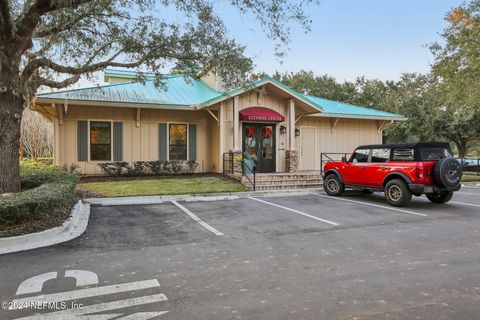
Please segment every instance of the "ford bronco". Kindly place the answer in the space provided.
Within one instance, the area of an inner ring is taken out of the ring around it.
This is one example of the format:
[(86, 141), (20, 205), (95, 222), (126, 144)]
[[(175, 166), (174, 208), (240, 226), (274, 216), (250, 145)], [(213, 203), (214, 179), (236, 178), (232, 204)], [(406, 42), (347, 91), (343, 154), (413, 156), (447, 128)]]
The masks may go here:
[(369, 145), (359, 146), (348, 159), (344, 158), (337, 162), (329, 162), (323, 167), (324, 189), (327, 194), (333, 196), (340, 196), (346, 188), (359, 189), (366, 193), (371, 193), (377, 191), (383, 191), (388, 202), (394, 206), (406, 206), (410, 203), (412, 195), (419, 196), (423, 194), (433, 203), (446, 203), (452, 199), (454, 191), (458, 191), (461, 186), (462, 166), (453, 156), (449, 144), (441, 142), (424, 143)]

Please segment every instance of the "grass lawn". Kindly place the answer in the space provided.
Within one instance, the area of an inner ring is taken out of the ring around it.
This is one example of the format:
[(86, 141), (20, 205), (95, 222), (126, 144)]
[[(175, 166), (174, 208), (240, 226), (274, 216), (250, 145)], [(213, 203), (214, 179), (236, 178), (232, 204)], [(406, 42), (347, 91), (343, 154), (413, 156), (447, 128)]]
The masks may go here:
[(134, 180), (128, 180), (108, 182), (101, 182), (81, 183), (77, 185), (77, 189), (98, 193), (106, 197), (138, 196), (157, 195), (191, 194), (225, 192), (234, 192), (245, 191), (245, 187), (238, 182), (225, 180), (215, 177), (198, 177), (193, 178), (166, 178), (156, 179)]
[(479, 175), (469, 174), (464, 174), (462, 178), (462, 182), (480, 182), (480, 177)]

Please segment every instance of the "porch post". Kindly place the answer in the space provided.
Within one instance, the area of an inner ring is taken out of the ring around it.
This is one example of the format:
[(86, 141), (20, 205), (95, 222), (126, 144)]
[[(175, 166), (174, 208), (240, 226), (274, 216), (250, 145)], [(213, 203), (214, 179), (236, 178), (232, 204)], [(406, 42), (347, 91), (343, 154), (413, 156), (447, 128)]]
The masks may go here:
[(219, 173), (223, 173), (223, 155), (225, 151), (225, 128), (224, 124), (225, 118), (225, 102), (221, 102), (220, 104), (219, 111)]
[(295, 140), (295, 103), (293, 99), (290, 99), (289, 102), (288, 114), (289, 120), (289, 150), (294, 150), (296, 149)]
[(288, 112), (289, 138), (288, 149), (286, 152), (286, 172), (297, 172), (299, 165), (298, 151), (296, 151), (295, 134), (295, 103), (293, 99), (290, 99), (288, 103)]
[(233, 126), (233, 149), (234, 151), (238, 151), (240, 150), (239, 135), (239, 97), (238, 95), (234, 97), (233, 104), (233, 117), (234, 121)]

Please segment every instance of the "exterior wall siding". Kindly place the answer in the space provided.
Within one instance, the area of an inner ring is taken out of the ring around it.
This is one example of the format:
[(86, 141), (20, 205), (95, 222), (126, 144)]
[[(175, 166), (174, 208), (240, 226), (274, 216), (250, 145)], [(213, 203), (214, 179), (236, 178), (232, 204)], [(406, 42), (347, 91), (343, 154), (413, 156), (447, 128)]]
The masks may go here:
[(69, 105), (68, 110), (64, 117), (64, 121), (62, 125), (55, 121), (55, 137), (55, 142), (57, 146), (55, 163), (61, 166), (66, 165), (77, 164), (81, 172), (87, 174), (102, 174), (97, 161), (77, 161), (77, 120), (99, 120), (117, 122), (121, 122), (123, 126), (122, 144), (123, 148), (123, 161), (131, 162), (136, 161), (150, 161), (159, 159), (158, 123), (188, 123), (197, 125), (197, 152), (198, 172), (214, 172), (210, 151), (206, 148), (211, 140), (208, 133), (211, 125), (210, 115), (205, 111), (184, 111), (141, 109), (140, 127), (136, 126), (136, 108), (97, 107)]
[[(223, 153), (232, 150), (234, 146), (234, 97), (211, 107), (214, 114), (219, 117), (220, 123), (204, 110), (196, 111), (142, 109), (139, 128), (136, 122), (136, 108), (123, 108), (69, 105), (62, 125), (56, 118), (54, 122), (55, 142), (55, 163), (61, 166), (76, 163), (82, 172), (88, 174), (102, 174), (97, 161), (77, 161), (77, 120), (99, 120), (121, 122), (123, 127), (122, 144), (123, 151), (122, 158), (125, 162), (159, 160), (159, 123), (183, 123), (196, 125), (196, 131), (198, 172), (222, 172), (223, 164)], [(301, 130), (300, 137), (295, 138), (296, 149), (300, 154), (300, 170), (320, 170), (320, 152), (350, 152), (359, 144), (382, 143), (382, 134), (377, 132), (378, 122), (373, 120), (340, 119), (336, 127), (332, 130), (332, 119), (307, 116), (298, 121), (295, 126)], [(280, 134), (280, 125), (289, 128), (288, 111), (288, 99), (283, 99), (271, 92), (267, 95), (251, 91), (238, 96), (238, 111), (253, 106), (260, 106), (272, 109), (285, 116), (285, 122), (276, 123), (276, 172), (285, 172), (285, 155), (289, 145), (288, 134)], [(241, 150), (243, 141), (242, 121), (240, 121), (238, 132), (238, 145)]]
[[(327, 118), (307, 117), (300, 120), (296, 125), (300, 130), (300, 137), (297, 137), (297, 146), (300, 152), (300, 170), (320, 170), (320, 153), (350, 153), (358, 146), (364, 144), (378, 144), (382, 143), (382, 134), (378, 132), (377, 121), (373, 120), (340, 119), (336, 127), (332, 130), (332, 118)], [(301, 134), (311, 128), (314, 130), (314, 141), (310, 141)], [(312, 152), (307, 152), (307, 149), (313, 150), (314, 159), (306, 159), (312, 156)], [(314, 162), (314, 168), (310, 165)]]

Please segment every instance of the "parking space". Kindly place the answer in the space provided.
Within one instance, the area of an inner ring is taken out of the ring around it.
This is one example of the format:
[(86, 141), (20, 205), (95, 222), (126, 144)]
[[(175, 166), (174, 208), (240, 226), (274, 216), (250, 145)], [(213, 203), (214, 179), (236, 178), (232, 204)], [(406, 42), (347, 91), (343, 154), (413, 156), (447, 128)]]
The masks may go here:
[[(48, 301), (68, 300), (82, 305), (83, 310), (18, 310), (0, 314), (0, 318), (38, 317), (37, 313), (48, 315), (54, 311), (57, 320), (90, 313), (88, 319), (325, 319), (408, 319), (412, 318), (439, 319), (441, 314), (469, 317), (480, 312), (478, 301), (480, 297), (480, 212), (479, 207), (480, 189), (464, 189), (450, 203), (443, 205), (432, 204), (424, 197), (415, 198), (408, 208), (395, 208), (388, 205), (381, 194), (368, 195), (353, 191), (335, 199), (320, 192), (299, 195), (276, 194), (224, 201), (198, 202), (169, 201), (158, 205), (115, 206), (93, 207), (87, 232), (74, 241), (48, 248), (0, 257), (0, 273), (11, 275), (0, 282), (0, 294), (8, 300), (25, 301), (33, 294), (23, 294), (19, 287), (30, 288), (28, 281), (48, 281), (36, 291), (44, 295), (35, 296)], [(69, 278), (78, 276), (76, 282)]]
[(173, 201), (158, 205), (97, 207), (93, 211), (90, 226), (84, 236), (67, 244), (71, 246), (82, 245), (88, 247), (124, 247), (141, 246), (145, 247), (196, 242), (218, 237), (237, 238), (251, 238), (261, 236), (276, 236), (286, 234), (317, 232), (328, 230), (403, 223), (411, 223), (441, 219), (480, 217), (480, 193), (476, 189), (472, 192), (457, 193), (450, 203), (440, 205), (431, 203), (425, 196), (414, 197), (409, 207), (399, 208), (391, 206), (386, 202), (382, 193), (367, 195), (357, 191), (348, 191), (341, 197), (332, 197), (321, 192), (295, 196), (277, 195), (242, 198), (237, 200), (204, 202), (181, 202)]
[(106, 248), (140, 248), (164, 245), (190, 243), (208, 238), (212, 235), (189, 216), (181, 213), (183, 212), (173, 204), (169, 202), (159, 205), (127, 206), (96, 207), (92, 211), (88, 227), (83, 236), (64, 244), (64, 246), (75, 247)]

